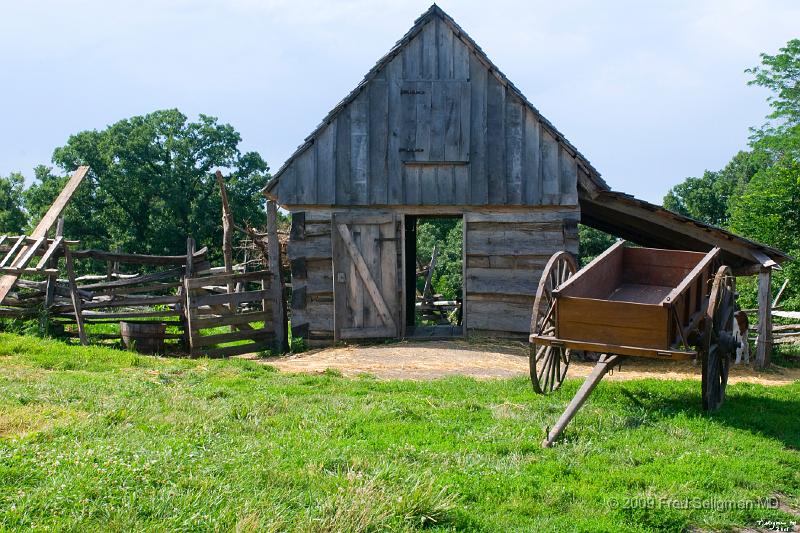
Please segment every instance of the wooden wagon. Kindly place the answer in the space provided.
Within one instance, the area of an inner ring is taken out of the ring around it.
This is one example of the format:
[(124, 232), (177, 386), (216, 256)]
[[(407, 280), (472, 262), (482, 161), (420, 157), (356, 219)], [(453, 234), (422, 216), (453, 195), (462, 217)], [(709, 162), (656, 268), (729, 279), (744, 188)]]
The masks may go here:
[(572, 255), (567, 252), (557, 252), (546, 265), (538, 287), (531, 320), (530, 374), (535, 391), (544, 394), (559, 388), (566, 374), (572, 352), (577, 350), (601, 354), (595, 367), (543, 442), (547, 448), (562, 432), (603, 376), (627, 356), (675, 360), (699, 358), (702, 363), (702, 401), (704, 410), (717, 410), (724, 400), (731, 355), (738, 345), (732, 333), (735, 307), (735, 280), (729, 267), (720, 264), (720, 248), (715, 248), (707, 253), (632, 247), (619, 241), (579, 271)]

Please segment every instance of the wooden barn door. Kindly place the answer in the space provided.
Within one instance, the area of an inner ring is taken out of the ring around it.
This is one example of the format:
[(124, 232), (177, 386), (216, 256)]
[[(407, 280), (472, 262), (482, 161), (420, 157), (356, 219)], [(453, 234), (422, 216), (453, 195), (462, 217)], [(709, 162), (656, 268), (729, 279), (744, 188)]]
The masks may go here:
[(398, 247), (395, 219), (392, 214), (384, 214), (356, 216), (337, 212), (333, 217), (332, 240), (334, 283), (334, 334), (336, 340), (394, 337), (399, 336), (400, 310), (400, 300), (397, 281)]

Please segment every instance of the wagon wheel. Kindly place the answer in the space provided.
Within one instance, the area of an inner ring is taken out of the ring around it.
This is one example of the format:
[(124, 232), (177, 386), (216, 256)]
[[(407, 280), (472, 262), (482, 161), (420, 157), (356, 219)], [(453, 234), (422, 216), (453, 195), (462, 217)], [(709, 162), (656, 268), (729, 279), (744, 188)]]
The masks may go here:
[(733, 335), (733, 324), (735, 308), (735, 280), (729, 267), (721, 266), (715, 275), (704, 320), (704, 331), (701, 349), (702, 355), (702, 398), (704, 410), (713, 411), (719, 409), (723, 403), (728, 377), (731, 355), (736, 351), (737, 343)]
[[(564, 250), (553, 255), (545, 267), (538, 286), (532, 313), (531, 326), (531, 333), (541, 335), (554, 335), (556, 330), (556, 318), (554, 312), (554, 305), (555, 301), (552, 292), (577, 272), (577, 265), (572, 255)], [(546, 346), (542, 344), (530, 343), (529, 363), (531, 380), (534, 390), (540, 394), (548, 393), (559, 388), (566, 374), (570, 359), (570, 350), (563, 347)]]

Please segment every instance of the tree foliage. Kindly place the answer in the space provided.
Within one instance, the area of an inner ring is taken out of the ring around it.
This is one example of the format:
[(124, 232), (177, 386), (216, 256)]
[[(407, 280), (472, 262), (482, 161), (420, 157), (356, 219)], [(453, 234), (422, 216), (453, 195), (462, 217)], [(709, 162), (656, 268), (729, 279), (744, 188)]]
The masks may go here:
[[(129, 252), (163, 254), (185, 254), (186, 236), (192, 235), (200, 246), (208, 246), (216, 254), (221, 249), (221, 203), (213, 173), (215, 169), (223, 169), (232, 210), (240, 224), (247, 221), (260, 225), (263, 219), (263, 202), (259, 192), (268, 179), (267, 165), (258, 153), (239, 151), (240, 135), (231, 125), (218, 123), (216, 118), (201, 114), (195, 123), (174, 108), (122, 120), (102, 130), (83, 131), (70, 137), (66, 145), (55, 150), (52, 160), (66, 175), (80, 165), (89, 165), (92, 169), (67, 207), (65, 219), (65, 235), (82, 240), (82, 246), (109, 249), (120, 247)], [(36, 220), (44, 213), (69, 177), (55, 174), (48, 167), (37, 167), (35, 183), (25, 194), (26, 206)]]
[[(728, 228), (741, 235), (775, 247), (797, 257), (800, 252), (800, 186), (798, 182), (800, 178), (800, 39), (790, 40), (776, 55), (761, 54), (762, 65), (746, 70), (754, 76), (748, 84), (764, 87), (771, 91), (768, 101), (772, 110), (764, 125), (751, 130), (750, 149), (739, 153), (720, 171), (706, 171), (701, 178), (690, 178), (670, 190), (664, 200), (664, 207), (702, 221)], [(800, 269), (792, 261), (775, 275), (778, 282), (787, 277), (791, 280), (786, 293), (789, 302), (800, 306)], [(756, 290), (754, 280), (741, 280), (739, 288), (741, 303), (746, 306), (754, 306)]]
[(27, 215), (23, 208), (23, 195), (24, 181), (23, 176), (19, 173), (12, 173), (6, 177), (0, 176), (0, 234), (22, 234), (27, 221)]
[[(429, 264), (435, 244), (438, 248), (437, 263), (432, 278), (432, 285), (435, 293), (440, 294), (446, 299), (451, 299), (461, 298), (463, 282), (463, 262), (462, 245), (463, 223), (460, 218), (444, 218), (436, 219), (420, 220), (417, 226), (417, 259), (424, 264)], [(422, 282), (418, 279), (418, 288), (421, 292), (423, 288)]]
[(584, 266), (597, 256), (603, 252), (616, 241), (616, 237), (591, 227), (580, 224), (579, 227), (579, 261), (581, 266)]

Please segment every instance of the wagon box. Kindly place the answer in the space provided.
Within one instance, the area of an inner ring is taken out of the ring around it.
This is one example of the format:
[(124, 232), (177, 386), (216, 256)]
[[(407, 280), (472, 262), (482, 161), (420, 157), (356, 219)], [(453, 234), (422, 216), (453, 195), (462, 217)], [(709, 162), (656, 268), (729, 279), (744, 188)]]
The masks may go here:
[(574, 257), (564, 250), (553, 255), (546, 265), (538, 286), (531, 319), (530, 373), (534, 390), (540, 394), (558, 390), (565, 377), (573, 349), (601, 353), (594, 369), (542, 443), (549, 447), (561, 433), (602, 377), (614, 366), (629, 356), (681, 359), (698, 357), (702, 363), (702, 396), (704, 409), (715, 410), (721, 405), (724, 397), (730, 359), (739, 342), (732, 333), (735, 304), (735, 281), (730, 267), (720, 264), (720, 248), (716, 247), (707, 253), (649, 248), (625, 247), (625, 241), (619, 241), (578, 272)]
[(588, 344), (585, 348), (594, 351), (607, 351), (596, 345), (614, 345), (620, 347), (638, 347), (631, 355), (684, 358), (694, 355), (688, 346), (687, 337), (702, 310), (703, 301), (708, 295), (718, 253), (716, 249), (706, 254), (687, 251), (626, 247), (624, 241), (619, 241), (553, 292), (557, 328), (555, 338)]

